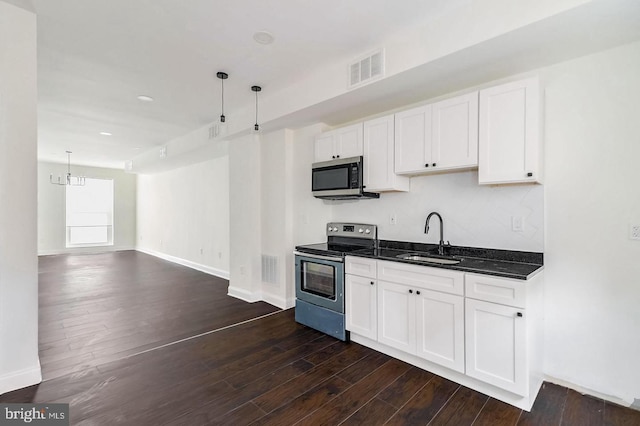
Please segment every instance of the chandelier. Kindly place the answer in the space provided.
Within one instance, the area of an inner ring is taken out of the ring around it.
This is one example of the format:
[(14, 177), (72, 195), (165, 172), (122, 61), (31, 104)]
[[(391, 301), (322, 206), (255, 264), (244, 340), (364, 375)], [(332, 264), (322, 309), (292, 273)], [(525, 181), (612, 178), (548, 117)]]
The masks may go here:
[(85, 176), (72, 176), (70, 169), (70, 159), (71, 151), (66, 151), (68, 158), (68, 167), (66, 175), (66, 179), (64, 179), (60, 176), (57, 177), (57, 181), (53, 181), (53, 174), (50, 174), (50, 183), (52, 184), (64, 186), (85, 186)]

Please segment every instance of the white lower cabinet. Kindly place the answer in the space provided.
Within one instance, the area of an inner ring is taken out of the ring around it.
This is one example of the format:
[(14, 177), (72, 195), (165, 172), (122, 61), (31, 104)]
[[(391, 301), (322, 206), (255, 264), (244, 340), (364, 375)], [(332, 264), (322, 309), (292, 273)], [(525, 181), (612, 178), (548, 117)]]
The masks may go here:
[(526, 316), (523, 309), (472, 299), (466, 299), (466, 374), (475, 378), (520, 395), (526, 395), (528, 391), (528, 386), (526, 352)]
[(420, 357), (462, 373), (465, 371), (464, 344), (464, 297), (427, 290), (418, 290), (416, 310), (417, 324), (416, 334), (417, 338), (416, 347), (416, 355)]
[(377, 338), (377, 292), (375, 279), (356, 275), (346, 274), (345, 276), (346, 300), (346, 330), (374, 340)]
[(415, 307), (416, 301), (412, 290), (407, 286), (390, 282), (380, 281), (378, 289), (378, 341), (382, 343), (411, 354), (415, 354), (416, 350), (416, 322)]
[[(411, 285), (379, 281), (378, 292), (378, 338), (379, 342), (459, 372), (464, 372), (464, 300), (462, 296), (430, 290), (414, 283)], [(423, 269), (426, 286), (432, 277), (431, 268), (418, 266)], [(398, 264), (401, 269), (404, 265), (415, 272), (415, 265)], [(462, 279), (463, 273), (458, 273)], [(409, 280), (414, 281), (415, 276)]]
[(520, 408), (530, 410), (543, 381), (542, 366), (542, 293), (543, 273), (538, 274), (526, 280), (519, 280), (403, 263), (353, 257), (348, 256), (345, 261), (346, 279), (346, 310), (347, 326), (353, 340), (409, 362)]

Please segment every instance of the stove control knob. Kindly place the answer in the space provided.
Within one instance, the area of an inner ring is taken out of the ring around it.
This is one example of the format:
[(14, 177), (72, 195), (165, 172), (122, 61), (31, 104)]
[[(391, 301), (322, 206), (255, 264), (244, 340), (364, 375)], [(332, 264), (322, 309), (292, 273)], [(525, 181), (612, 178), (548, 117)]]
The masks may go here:
[(363, 233), (364, 231), (361, 227), (358, 231), (359, 233)]
[(364, 234), (370, 234), (371, 232), (371, 230), (370, 229), (366, 229), (364, 232), (366, 233)]
[(338, 231), (338, 228), (337, 227), (333, 227), (333, 231), (336, 232)]

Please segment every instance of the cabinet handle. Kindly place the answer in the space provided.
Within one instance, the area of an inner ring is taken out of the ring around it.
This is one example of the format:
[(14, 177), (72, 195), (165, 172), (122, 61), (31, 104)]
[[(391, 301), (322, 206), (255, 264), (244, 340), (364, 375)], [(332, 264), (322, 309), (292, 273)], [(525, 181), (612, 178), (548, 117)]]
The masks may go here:
[(425, 164), (425, 167), (429, 167), (429, 164)]
[(433, 163), (432, 166), (435, 167), (436, 167), (436, 163)]
[(528, 172), (527, 175), (527, 177), (532, 177), (533, 175), (533, 173), (532, 172)]
[(419, 295), (420, 295), (420, 291), (416, 291), (416, 294)]
[(374, 281), (371, 281), (370, 284), (373, 285), (374, 285)]
[(523, 314), (521, 312), (517, 312), (517, 317), (523, 317)]
[(413, 292), (414, 291), (410, 289), (409, 292), (410, 293), (412, 294)]

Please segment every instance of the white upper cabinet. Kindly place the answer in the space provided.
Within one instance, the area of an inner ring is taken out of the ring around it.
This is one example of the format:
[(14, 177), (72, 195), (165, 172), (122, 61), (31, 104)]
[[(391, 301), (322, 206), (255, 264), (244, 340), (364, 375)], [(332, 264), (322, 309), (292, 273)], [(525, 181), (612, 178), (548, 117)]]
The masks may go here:
[(478, 92), (471, 93), (396, 114), (396, 166), (395, 171), (399, 174), (420, 174), (428, 172), (477, 167), (478, 160)]
[(395, 174), (394, 167), (394, 115), (389, 115), (384, 117), (364, 122), (364, 184), (367, 192), (397, 191), (409, 191), (409, 178), (404, 176), (399, 176)]
[(478, 91), (468, 94), (439, 102), (432, 105), (432, 165), (435, 170), (476, 167), (478, 163)]
[(532, 78), (485, 89), (480, 92), (479, 125), (479, 184), (486, 184), (534, 182), (542, 183), (542, 163), (539, 122), (540, 94), (538, 78)]
[(363, 155), (363, 127), (362, 122), (354, 125), (344, 127), (326, 132), (316, 137), (314, 149), (314, 162), (328, 161), (333, 159), (354, 157)]
[(395, 114), (395, 172), (399, 174), (411, 174), (424, 173), (427, 169), (428, 160), (431, 155), (431, 105), (424, 106), (412, 109)]

